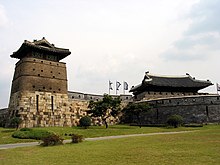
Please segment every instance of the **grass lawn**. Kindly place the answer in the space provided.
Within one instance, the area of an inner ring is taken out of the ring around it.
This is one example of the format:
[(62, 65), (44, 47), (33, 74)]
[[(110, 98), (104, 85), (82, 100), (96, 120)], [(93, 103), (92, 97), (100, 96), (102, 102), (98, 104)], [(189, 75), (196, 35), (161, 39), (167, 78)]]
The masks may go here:
[(15, 143), (32, 142), (37, 140), (25, 139), (20, 139), (14, 138), (11, 136), (14, 131), (17, 131), (14, 129), (4, 128), (0, 127), (0, 144), (4, 144)]
[[(70, 139), (70, 137), (69, 136), (65, 136), (65, 134), (71, 134), (71, 133), (83, 135), (85, 138), (92, 137), (110, 136), (117, 135), (136, 134), (148, 133), (161, 132), (180, 131), (186, 130), (190, 130), (205, 129), (203, 128), (188, 128), (182, 127), (175, 129), (171, 129), (160, 127), (144, 127), (140, 128), (137, 126), (117, 125), (112, 125), (114, 126), (110, 126), (107, 130), (104, 126), (93, 126), (88, 129), (86, 129), (79, 127), (47, 127), (41, 128), (43, 127), (37, 128), (32, 128), (34, 129), (38, 129), (52, 131), (58, 134), (64, 138), (65, 139)], [(0, 144), (17, 143), (35, 141), (37, 140), (26, 139), (22, 139), (12, 138), (11, 136), (15, 129), (0, 128)]]
[[(157, 135), (142, 137), (135, 137), (97, 141), (88, 141), (77, 144), (68, 144), (60, 146), (48, 147), (39, 147), (41, 146), (19, 148), (3, 150), (0, 150), (0, 164), (3, 165), (13, 164), (20, 165), (29, 164), (36, 165), (34, 164), (57, 165), (73, 164), (86, 165), (108, 165), (112, 164), (123, 165), (149, 164), (170, 165), (220, 165), (220, 125), (214, 125), (212, 126), (208, 126), (198, 131), (183, 134), (161, 135)], [(175, 131), (175, 128), (170, 130)]]

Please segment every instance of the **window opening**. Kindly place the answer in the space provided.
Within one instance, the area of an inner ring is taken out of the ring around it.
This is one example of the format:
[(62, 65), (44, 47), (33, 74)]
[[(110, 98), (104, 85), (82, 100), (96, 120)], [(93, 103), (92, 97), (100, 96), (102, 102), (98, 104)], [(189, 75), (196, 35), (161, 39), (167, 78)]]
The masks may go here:
[(39, 95), (36, 95), (36, 109), (38, 113), (39, 110)]
[(52, 95), (51, 97), (51, 109), (53, 112), (54, 108), (54, 100), (52, 99), (54, 99)]

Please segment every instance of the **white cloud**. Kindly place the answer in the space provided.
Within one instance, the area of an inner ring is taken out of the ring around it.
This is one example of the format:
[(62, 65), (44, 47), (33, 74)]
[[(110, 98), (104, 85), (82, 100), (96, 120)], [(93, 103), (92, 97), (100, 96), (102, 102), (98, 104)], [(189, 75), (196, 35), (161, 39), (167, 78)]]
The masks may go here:
[(163, 53), (162, 52), (161, 57), (167, 60), (189, 61), (196, 60), (202, 60), (210, 58), (219, 54), (220, 49), (218, 45), (220, 44), (220, 21), (218, 16), (220, 15), (220, 1), (216, 0), (210, 1), (205, 0), (201, 0), (193, 6), (186, 18), (191, 20), (191, 23), (186, 31), (184, 32), (182, 37), (178, 40), (174, 42), (172, 47)]
[(206, 0), (202, 0), (194, 6), (191, 11), (188, 15), (188, 17), (192, 20), (192, 24), (191, 24), (189, 29), (184, 33), (187, 35), (194, 35), (202, 33), (213, 32), (220, 32), (220, 23), (219, 19), (220, 11), (220, 1), (218, 0), (212, 0), (210, 1)]
[(220, 51), (219, 45), (220, 43), (220, 37), (218, 34), (212, 33), (206, 33), (202, 35), (200, 35), (186, 36), (175, 42), (174, 42), (172, 47), (160, 55), (162, 57), (167, 60), (175, 60), (183, 62), (186, 61), (191, 61), (198, 60), (198, 61), (202, 60), (206, 60), (212, 58), (212, 56), (218, 55)]

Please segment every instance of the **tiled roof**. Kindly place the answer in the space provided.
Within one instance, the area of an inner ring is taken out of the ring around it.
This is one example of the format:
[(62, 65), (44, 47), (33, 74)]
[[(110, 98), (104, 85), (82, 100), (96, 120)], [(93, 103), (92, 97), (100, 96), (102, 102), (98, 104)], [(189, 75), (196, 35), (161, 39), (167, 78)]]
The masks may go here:
[(198, 89), (196, 90), (202, 89), (211, 85), (213, 84), (208, 80), (207, 81), (197, 80), (194, 78), (193, 78), (188, 74), (187, 74), (183, 76), (166, 76), (154, 75), (148, 73), (148, 71), (145, 75), (143, 80), (142, 83), (134, 87), (130, 90), (130, 92), (134, 92), (138, 91), (149, 90), (156, 87), (169, 89), (173, 88), (177, 89), (180, 88), (184, 89), (185, 88)]
[(19, 59), (24, 57), (28, 51), (33, 50), (41, 51), (42, 52), (46, 52), (58, 56), (59, 61), (72, 53), (68, 50), (70, 49), (59, 48), (55, 47), (52, 43), (51, 45), (44, 37), (40, 40), (35, 40), (32, 42), (25, 40), (24, 42), (18, 50), (11, 55), (12, 58), (17, 58)]

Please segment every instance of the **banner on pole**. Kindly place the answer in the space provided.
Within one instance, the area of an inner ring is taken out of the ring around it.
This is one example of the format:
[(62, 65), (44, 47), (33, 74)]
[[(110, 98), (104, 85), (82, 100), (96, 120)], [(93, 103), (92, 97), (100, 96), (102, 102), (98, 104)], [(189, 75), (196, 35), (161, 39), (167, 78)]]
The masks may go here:
[(220, 91), (220, 84), (217, 83), (216, 86), (217, 84), (217, 91)]
[(109, 80), (109, 90), (113, 90), (112, 84), (114, 83)]
[(124, 81), (124, 90), (128, 90), (128, 83)]
[(119, 88), (121, 85), (121, 83), (117, 81), (116, 82), (116, 90), (119, 90)]

